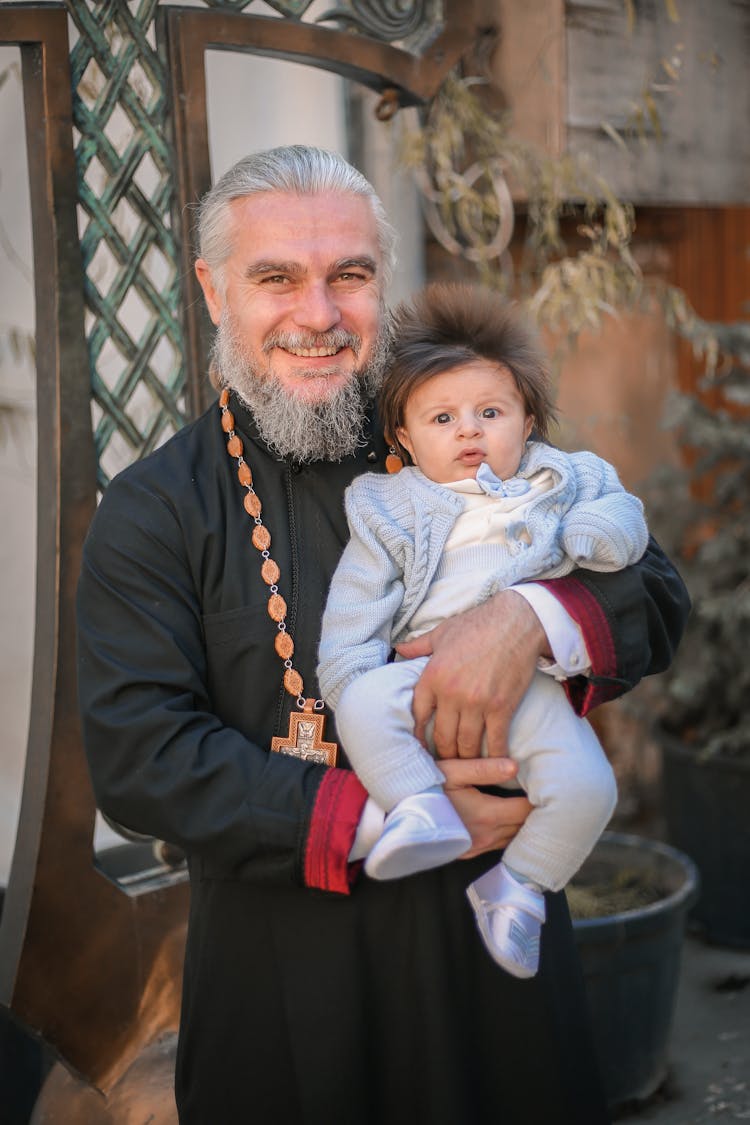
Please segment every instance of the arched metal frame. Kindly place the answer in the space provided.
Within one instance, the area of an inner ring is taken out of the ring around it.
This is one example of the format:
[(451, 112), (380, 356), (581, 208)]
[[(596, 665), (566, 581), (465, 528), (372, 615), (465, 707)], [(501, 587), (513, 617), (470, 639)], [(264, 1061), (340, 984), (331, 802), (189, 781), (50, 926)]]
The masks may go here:
[[(99, 1084), (139, 1048), (138, 1020), (141, 997), (169, 932), (183, 923), (188, 899), (183, 874), (156, 891), (152, 881), (125, 891), (94, 867), (92, 846), (96, 807), (81, 745), (75, 678), (75, 592), (83, 540), (95, 508), (96, 474), (91, 424), (89, 367), (84, 335), (84, 275), (76, 221), (77, 187), (72, 128), (71, 76), (65, 8), (47, 6), (43, 9), (9, 8), (1, 12), (0, 42), (17, 44), (21, 49), (33, 233), (37, 339), (38, 482), (36, 615), (31, 710), (24, 786), (17, 839), (0, 929), (0, 1001), (58, 1050), (71, 1065)], [(122, 955), (136, 937), (141, 947), (137, 958)], [(99, 970), (96, 1006), (91, 1006), (92, 983)]]
[[(116, 18), (133, 27), (135, 44), (156, 57), (129, 5), (110, 0), (98, 5), (96, 19), (84, 0), (69, 0), (67, 6), (12, 4), (0, 7), (0, 43), (18, 45), (21, 49), (33, 229), (37, 328), (38, 474), (37, 592), (31, 716), (20, 824), (0, 929), (0, 1001), (53, 1047), (68, 1066), (104, 1091), (111, 1088), (143, 1047), (176, 1025), (179, 1009), (179, 973), (187, 907), (185, 871), (162, 868), (124, 886), (107, 877), (93, 862), (95, 804), (82, 749), (75, 678), (75, 592), (83, 540), (95, 508), (97, 484), (97, 416), (92, 433), (91, 393), (107, 399), (97, 380), (98, 312), (105, 313), (101, 293), (93, 293), (90, 269), (96, 239), (106, 236), (106, 210), (85, 181), (92, 164), (97, 130), (74, 97), (93, 58), (91, 43), (109, 42), (96, 21)], [(308, 3), (275, 3), (289, 18), (270, 19), (225, 11), (162, 7), (158, 13), (159, 47), (168, 59), (174, 115), (175, 213), (181, 217), (210, 184), (203, 53), (209, 48), (234, 49), (301, 61), (341, 73), (380, 91), (395, 90), (401, 104), (419, 103), (435, 93), (442, 77), (486, 27), (483, 0), (448, 0), (441, 32), (420, 56), (363, 35), (300, 23)], [(205, 351), (190, 261), (190, 232), (183, 228), (181, 240), (185, 289), (188, 381), (195, 410), (201, 405)], [(110, 141), (101, 140), (102, 160), (114, 186), (107, 181), (104, 199), (123, 198), (143, 156), (135, 139), (126, 149), (117, 175)], [(149, 243), (148, 219), (163, 227), (165, 196), (160, 184), (148, 200), (139, 186), (131, 197), (141, 212), (133, 258), (136, 262)], [(131, 394), (154, 346), (153, 331), (123, 344), (132, 365), (120, 382)], [(157, 319), (163, 315), (174, 334), (176, 304), (145, 282), (138, 282)], [(174, 397), (186, 384), (184, 379), (155, 390), (166, 418), (175, 418)], [(114, 231), (110, 246), (127, 274), (131, 250)], [(68, 13), (92, 42), (79, 40), (70, 56), (68, 41)], [(130, 54), (130, 43), (115, 66), (102, 65), (120, 80)], [(157, 0), (142, 0), (137, 16), (153, 20)], [(82, 200), (90, 222), (79, 241)], [(338, 8), (343, 27), (351, 29), (353, 16)], [(135, 120), (142, 112), (124, 91)], [(153, 134), (155, 120), (143, 118), (143, 128)], [(117, 297), (122, 299), (126, 282), (119, 276)], [(159, 91), (152, 102), (166, 114)], [(110, 114), (104, 91), (100, 108)], [(159, 235), (161, 250), (173, 244)], [(152, 428), (145, 445), (159, 437)]]
[(182, 224), (182, 272), (185, 288), (184, 298), (187, 380), (190, 402), (195, 413), (205, 407), (213, 393), (207, 381), (207, 341), (210, 332), (202, 297), (192, 266), (192, 232), (189, 225), (190, 205), (196, 203), (210, 186), (209, 148), (206, 109), (205, 51), (211, 49), (242, 51), (323, 68), (389, 96), (392, 105), (403, 107), (427, 102), (437, 91), (443, 78), (477, 39), (488, 22), (481, 17), (486, 5), (469, 0), (448, 0), (442, 30), (421, 56), (373, 39), (353, 37), (340, 31), (301, 23), (289, 23), (273, 18), (205, 9), (164, 7), (159, 10), (157, 34), (165, 49), (173, 92), (179, 90), (180, 98), (173, 98), (177, 180), (176, 221)]

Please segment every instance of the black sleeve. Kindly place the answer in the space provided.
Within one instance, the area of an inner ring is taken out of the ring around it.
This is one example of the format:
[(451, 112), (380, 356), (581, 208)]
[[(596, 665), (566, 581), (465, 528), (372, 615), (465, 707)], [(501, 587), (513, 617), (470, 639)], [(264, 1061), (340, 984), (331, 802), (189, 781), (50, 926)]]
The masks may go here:
[(200, 603), (178, 518), (163, 498), (138, 485), (116, 479), (107, 490), (86, 540), (78, 592), (78, 682), (86, 752), (97, 800), (104, 813), (131, 829), (172, 842), (202, 861), (204, 872), (232, 872), (235, 876), (263, 880), (301, 881), (306, 833), (324, 768), (267, 753), (237, 730), (221, 723), (209, 697)]
[(664, 671), (673, 659), (690, 611), (690, 599), (682, 578), (654, 539), (650, 537), (646, 552), (638, 563), (619, 572), (607, 573), (577, 570), (574, 577), (593, 593), (609, 626), (615, 654), (614, 676), (621, 681), (623, 691), (632, 688), (644, 676)]

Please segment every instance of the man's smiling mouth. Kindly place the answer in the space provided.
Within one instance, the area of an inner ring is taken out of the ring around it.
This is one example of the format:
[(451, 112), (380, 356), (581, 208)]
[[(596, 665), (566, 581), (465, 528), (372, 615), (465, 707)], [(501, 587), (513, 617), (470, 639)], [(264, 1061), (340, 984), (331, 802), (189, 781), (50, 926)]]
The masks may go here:
[(284, 350), (290, 354), (302, 358), (318, 358), (334, 356), (341, 350), (337, 347), (298, 348), (297, 348), (287, 347)]

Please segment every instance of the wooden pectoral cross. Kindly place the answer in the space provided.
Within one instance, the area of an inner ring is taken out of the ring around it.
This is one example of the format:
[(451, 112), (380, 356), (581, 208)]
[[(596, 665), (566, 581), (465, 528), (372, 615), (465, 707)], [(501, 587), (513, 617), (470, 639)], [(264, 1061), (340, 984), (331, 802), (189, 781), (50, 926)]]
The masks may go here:
[(304, 704), (304, 710), (290, 713), (289, 733), (287, 737), (276, 736), (272, 738), (271, 750), (307, 761), (330, 766), (335, 766), (337, 758), (337, 743), (323, 741), (325, 718), (324, 714), (314, 712), (314, 699), (307, 699)]

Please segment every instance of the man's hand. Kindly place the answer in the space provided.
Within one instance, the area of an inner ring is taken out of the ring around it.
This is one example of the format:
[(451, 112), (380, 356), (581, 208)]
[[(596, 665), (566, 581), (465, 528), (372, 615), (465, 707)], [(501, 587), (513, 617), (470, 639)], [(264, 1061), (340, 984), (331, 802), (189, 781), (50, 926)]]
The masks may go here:
[(437, 763), (446, 777), (445, 792), (452, 802), (472, 838), (472, 847), (460, 858), (468, 859), (487, 851), (496, 850), (506, 847), (524, 822), (532, 807), (525, 797), (500, 797), (479, 792), (477, 785), (495, 785), (508, 780), (514, 776), (516, 769), (515, 763), (506, 758), (476, 758), (467, 760), (453, 759)]
[(396, 646), (399, 653), (406, 658), (428, 655), (432, 656), (415, 689), (413, 707), (416, 737), (424, 742), (427, 723), (434, 714), (434, 742), (439, 758), (478, 757), (486, 730), (488, 756), (501, 756), (507, 754), (507, 734), (511, 719), (532, 678), (540, 655), (549, 655), (548, 641), (539, 620), (524, 598), (507, 589), (497, 593), (484, 604), (447, 620), (430, 632), (411, 642)]

